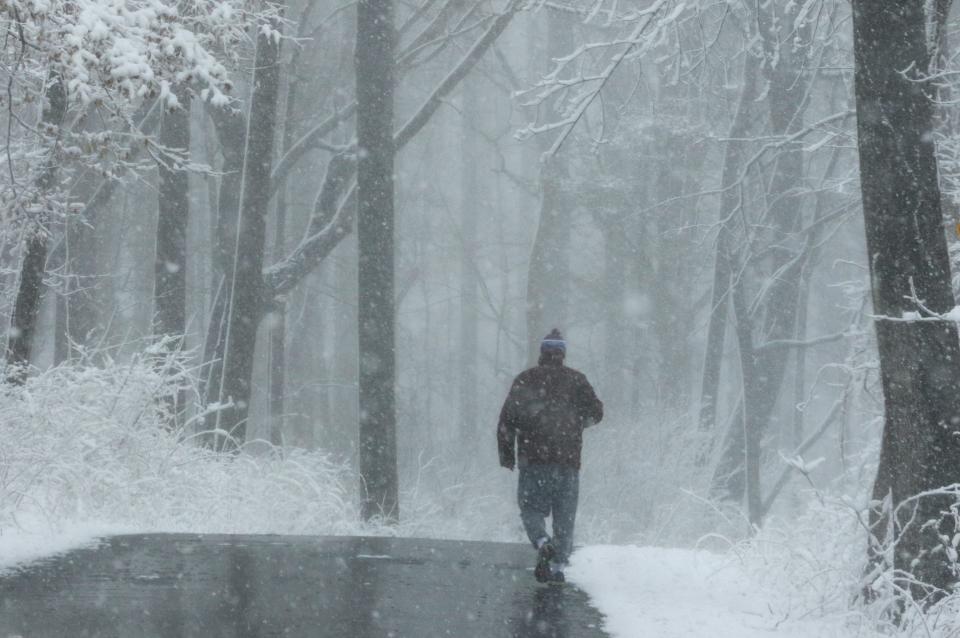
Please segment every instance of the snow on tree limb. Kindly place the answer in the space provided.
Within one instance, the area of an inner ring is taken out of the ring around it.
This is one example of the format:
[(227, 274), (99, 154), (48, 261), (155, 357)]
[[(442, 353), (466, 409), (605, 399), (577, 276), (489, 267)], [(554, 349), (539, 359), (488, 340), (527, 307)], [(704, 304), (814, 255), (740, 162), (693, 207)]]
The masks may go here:
[(508, 4), (490, 25), (484, 33), (464, 56), (458, 64), (436, 88), (414, 115), (395, 135), (395, 143), (398, 148), (402, 147), (420, 131), (445, 98), (459, 83), (476, 64), (506, 28), (522, 5), (522, 0), (509, 0)]
[[(354, 219), (352, 201), (354, 192), (351, 188), (341, 202), (340, 197), (349, 185), (356, 168), (354, 159), (346, 153), (340, 153), (331, 160), (306, 236), (292, 253), (281, 261), (263, 270), (268, 295), (277, 296), (289, 291), (326, 257), (352, 229)], [(394, 135), (394, 144), (397, 152), (422, 129), (447, 96), (471, 70), (506, 28), (523, 4), (523, 0), (511, 0), (459, 62), (438, 85), (417, 111)], [(318, 127), (306, 135), (295, 145), (307, 150), (311, 138), (318, 134)], [(335, 127), (338, 122), (331, 116), (322, 126)], [(297, 160), (291, 159), (285, 171)], [(356, 151), (354, 144), (346, 152)], [(274, 176), (278, 176), (279, 166), (274, 170)], [(285, 157), (290, 157), (293, 151), (292, 147)], [(356, 109), (354, 103), (347, 109)]]
[(305, 237), (288, 257), (264, 270), (265, 287), (271, 297), (281, 296), (289, 291), (334, 249), (344, 237), (351, 232), (354, 219), (353, 214), (339, 214), (345, 207), (337, 205), (341, 196), (355, 175), (356, 159), (353, 155), (340, 154), (333, 157), (328, 165), (322, 188), (309, 223)]
[(216, 103), (224, 102), (231, 85), (226, 67), (213, 52), (216, 46), (242, 39), (246, 11), (240, 0), (196, 0), (186, 4), (171, 0), (127, 0), (123, 2), (108, 2), (104, 0), (58, 0), (42, 3), (15, 0), (8, 4), (2, 18), (7, 29), (22, 33), (38, 63), (48, 65), (62, 77), (70, 99), (86, 105), (160, 96), (168, 107), (177, 107), (177, 100), (171, 89), (172, 84), (195, 83), (202, 97)]
[[(664, 16), (662, 16), (668, 0), (656, 0), (651, 6), (638, 12), (631, 18), (637, 21), (626, 38), (611, 41), (585, 44), (569, 54), (556, 60), (554, 68), (528, 93), (533, 96), (526, 106), (538, 106), (562, 95), (567, 105), (559, 109), (560, 119), (542, 124), (532, 123), (517, 132), (518, 139), (526, 139), (534, 135), (560, 130), (559, 134), (543, 156), (548, 157), (555, 154), (595, 100), (621, 63), (630, 56), (640, 55), (655, 45), (663, 28), (674, 21), (686, 8), (684, 3), (680, 3)], [(564, 73), (582, 60), (589, 52), (604, 49), (622, 47), (599, 73), (585, 74), (581, 71), (571, 77), (564, 77)]]

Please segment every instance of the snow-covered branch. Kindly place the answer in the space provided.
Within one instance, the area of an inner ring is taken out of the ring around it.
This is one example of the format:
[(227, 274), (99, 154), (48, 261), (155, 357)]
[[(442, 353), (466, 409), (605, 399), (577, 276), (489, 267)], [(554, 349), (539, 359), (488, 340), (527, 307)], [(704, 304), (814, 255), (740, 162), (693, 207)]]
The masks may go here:
[[(531, 96), (526, 106), (540, 106), (549, 101), (553, 101), (559, 119), (541, 124), (534, 122), (517, 132), (517, 136), (521, 139), (557, 130), (561, 131), (545, 155), (549, 156), (555, 154), (598, 96), (615, 71), (628, 56), (642, 55), (658, 44), (666, 26), (676, 20), (686, 7), (682, 1), (669, 12), (664, 11), (668, 5), (667, 0), (655, 0), (649, 7), (630, 17), (636, 21), (626, 38), (616, 38), (610, 41), (584, 44), (569, 54), (556, 60), (554, 68), (534, 87), (525, 93)], [(584, 64), (584, 59), (590, 52), (611, 49), (619, 49), (601, 71), (592, 74), (579, 72), (571, 76), (565, 76), (566, 72), (575, 66)], [(572, 89), (578, 89), (566, 98), (567, 105), (558, 107), (559, 97)]]

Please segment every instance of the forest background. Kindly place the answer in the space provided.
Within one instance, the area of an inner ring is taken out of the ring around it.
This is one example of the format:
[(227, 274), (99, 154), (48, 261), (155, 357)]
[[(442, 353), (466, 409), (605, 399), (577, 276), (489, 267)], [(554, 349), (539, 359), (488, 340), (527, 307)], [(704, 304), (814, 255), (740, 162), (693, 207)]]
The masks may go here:
[[(587, 435), (579, 527), (582, 541), (721, 546), (784, 530), (844, 531), (821, 560), (847, 563), (866, 554), (863, 521), (879, 459), (883, 408), (859, 177), (851, 6), (836, 0), (777, 3), (645, 0), (639, 3), (436, 0), (395, 5), (391, 30), (358, 31), (357, 5), (314, 0), (283, 5), (228, 1), (9, 2), (4, 10), (3, 107), (6, 137), (2, 191), (0, 311), (11, 318), (0, 516), (10, 521), (31, 508), (47, 515), (121, 519), (153, 508), (156, 525), (243, 526), (245, 507), (288, 489), (318, 501), (299, 518), (303, 531), (334, 530), (353, 508), (376, 515), (358, 476), (364, 457), (357, 428), (370, 414), (361, 377), (395, 360), (395, 424), (384, 430), (398, 479), (400, 529), (479, 539), (518, 539), (510, 475), (497, 467), (493, 428), (512, 376), (535, 360), (539, 339), (556, 326), (568, 339), (568, 363), (589, 375), (606, 406), (605, 422)], [(950, 256), (956, 258), (960, 161), (953, 94), (955, 19), (949, 2), (919, 2), (929, 60), (921, 78), (939, 104), (933, 130)], [(390, 150), (394, 215), (380, 224), (393, 240), (374, 249), (396, 266), (381, 290), (358, 284), (372, 253), (357, 241), (355, 173), (372, 149), (357, 145), (357, 119), (364, 116)], [(392, 113), (366, 113), (357, 71), (393, 87)], [(224, 505), (208, 511), (171, 491), (177, 484), (188, 494), (212, 490)], [(243, 448), (242, 461), (218, 460), (212, 448)], [(374, 51), (378, 42), (394, 54), (365, 61), (354, 51)], [(386, 313), (369, 298), (387, 290), (394, 310)], [(147, 486), (163, 485), (169, 503), (160, 508)]]

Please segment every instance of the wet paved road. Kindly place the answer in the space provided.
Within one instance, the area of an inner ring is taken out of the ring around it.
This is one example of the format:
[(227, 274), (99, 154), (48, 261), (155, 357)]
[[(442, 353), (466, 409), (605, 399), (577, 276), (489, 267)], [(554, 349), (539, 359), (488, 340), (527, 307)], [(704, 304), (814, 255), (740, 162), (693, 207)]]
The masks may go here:
[(150, 637), (246, 637), (301, 636), (340, 638), (428, 638), (441, 636), (499, 638), (602, 638), (601, 617), (587, 602), (586, 596), (572, 586), (538, 586), (530, 569), (533, 551), (522, 545), (412, 539), (204, 535), (132, 535), (109, 538), (100, 548), (80, 550), (0, 576), (0, 636), (47, 637), (71, 636)]

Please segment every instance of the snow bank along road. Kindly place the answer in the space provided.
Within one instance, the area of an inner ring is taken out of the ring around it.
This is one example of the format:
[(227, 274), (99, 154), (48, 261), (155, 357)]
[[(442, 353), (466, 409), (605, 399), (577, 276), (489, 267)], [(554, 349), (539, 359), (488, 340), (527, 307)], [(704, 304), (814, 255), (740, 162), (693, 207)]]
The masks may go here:
[(538, 586), (531, 573), (532, 550), (523, 545), (391, 538), (333, 538), (325, 537), (152, 534), (115, 536), (104, 540), (98, 547), (83, 548), (0, 574), (0, 636), (220, 637), (303, 636), (339, 638), (430, 638), (439, 636), (498, 638), (602, 638), (602, 618), (575, 586)]
[(591, 601), (606, 618), (603, 627), (615, 638), (855, 638), (868, 634), (852, 631), (842, 615), (822, 616), (815, 613), (817, 604), (787, 596), (773, 588), (764, 587), (748, 576), (734, 560), (705, 551), (633, 546), (592, 546), (575, 552), (567, 576), (589, 594)]

